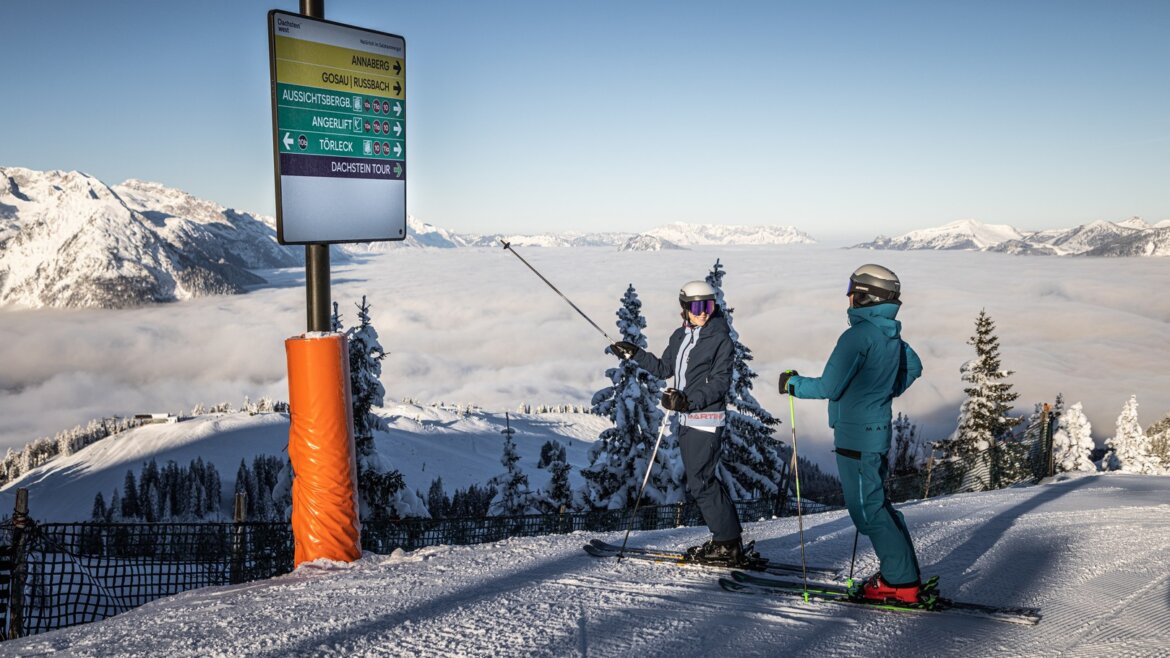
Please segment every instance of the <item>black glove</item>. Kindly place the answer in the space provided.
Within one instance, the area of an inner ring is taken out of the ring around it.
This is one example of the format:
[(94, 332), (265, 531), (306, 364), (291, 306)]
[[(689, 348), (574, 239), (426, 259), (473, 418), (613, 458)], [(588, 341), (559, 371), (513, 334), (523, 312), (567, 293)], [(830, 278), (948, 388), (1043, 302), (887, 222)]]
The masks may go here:
[(629, 342), (624, 341), (620, 341), (610, 346), (607, 350), (624, 360), (632, 359), (637, 354), (640, 349), (639, 347)]
[(686, 397), (685, 393), (674, 388), (668, 388), (664, 393), (661, 400), (661, 405), (666, 409), (681, 412), (686, 412), (689, 408), (689, 403)]
[(789, 380), (794, 376), (798, 376), (798, 372), (795, 370), (787, 370), (782, 372), (779, 378), (779, 392), (782, 394), (792, 394), (788, 389)]

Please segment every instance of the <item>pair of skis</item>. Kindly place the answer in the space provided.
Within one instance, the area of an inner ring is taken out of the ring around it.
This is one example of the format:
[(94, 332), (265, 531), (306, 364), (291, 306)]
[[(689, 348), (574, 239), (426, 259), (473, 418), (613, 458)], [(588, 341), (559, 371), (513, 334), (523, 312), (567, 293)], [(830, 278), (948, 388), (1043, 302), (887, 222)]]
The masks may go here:
[[(802, 565), (775, 562), (762, 559), (752, 561), (742, 565), (727, 565), (719, 563), (697, 561), (687, 556), (686, 553), (660, 549), (650, 549), (638, 547), (627, 547), (623, 550), (618, 546), (594, 539), (584, 546), (584, 550), (595, 557), (616, 557), (621, 556), (627, 558), (684, 565), (746, 569), (780, 575), (802, 574)], [(820, 577), (837, 577), (838, 569), (825, 567), (808, 567), (806, 573)]]
[(627, 547), (623, 553), (619, 547), (594, 539), (584, 546), (584, 550), (595, 557), (608, 558), (616, 557), (621, 553), (623, 557), (667, 563), (729, 570), (728, 575), (719, 577), (719, 585), (727, 591), (773, 598), (793, 598), (832, 604), (898, 612), (932, 614), (936, 613), (966, 615), (1015, 624), (1032, 625), (1039, 623), (1041, 616), (1038, 608), (996, 606), (948, 599), (938, 596), (936, 576), (925, 582), (922, 587), (921, 603), (914, 604), (891, 601), (870, 600), (857, 597), (850, 587), (843, 584), (792, 579), (802, 574), (833, 578), (838, 576), (838, 570), (824, 567), (811, 567), (767, 561), (761, 561), (750, 565), (751, 572), (742, 570), (742, 566), (694, 561), (683, 552)]

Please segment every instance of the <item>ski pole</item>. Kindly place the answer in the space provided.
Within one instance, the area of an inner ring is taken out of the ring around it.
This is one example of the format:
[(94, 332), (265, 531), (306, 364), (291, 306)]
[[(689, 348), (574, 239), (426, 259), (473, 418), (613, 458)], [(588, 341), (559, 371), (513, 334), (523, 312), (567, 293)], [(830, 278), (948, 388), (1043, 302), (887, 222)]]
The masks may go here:
[(624, 550), (627, 544), (641, 499), (648, 482), (656, 456), (668, 422), (668, 417), (664, 417), (642, 482), (636, 499), (635, 504), (627, 523), (627, 528), (623, 542), (618, 554), (619, 562), (624, 556)]
[(853, 582), (854, 568), (858, 543), (859, 530), (855, 526), (855, 538), (853, 544), (853, 549), (849, 576), (847, 582), (849, 588), (853, 588)]
[(617, 344), (614, 340), (582, 311), (527, 261), (510, 247), (510, 243), (500, 238), (503, 248), (511, 252), (564, 300), (591, 325), (596, 329), (612, 344)]
[(802, 515), (799, 470), (798, 461), (797, 438), (795, 423), (795, 416), (793, 396), (789, 393), (790, 421), (792, 432), (792, 466), (795, 477), (799, 535), (801, 550), (801, 558), (804, 589), (804, 598), (806, 602), (809, 600), (808, 583)]

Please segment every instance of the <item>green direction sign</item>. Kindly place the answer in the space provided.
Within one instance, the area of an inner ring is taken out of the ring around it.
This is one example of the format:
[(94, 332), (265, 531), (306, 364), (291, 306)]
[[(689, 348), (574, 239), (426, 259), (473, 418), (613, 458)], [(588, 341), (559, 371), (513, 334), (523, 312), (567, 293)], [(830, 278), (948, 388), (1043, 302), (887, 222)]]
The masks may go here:
[(274, 158), (276, 171), (278, 240), (283, 244), (350, 242), (404, 239), (406, 235), (405, 42), (402, 37), (280, 11), (270, 11), (269, 16), (270, 63), (272, 82)]

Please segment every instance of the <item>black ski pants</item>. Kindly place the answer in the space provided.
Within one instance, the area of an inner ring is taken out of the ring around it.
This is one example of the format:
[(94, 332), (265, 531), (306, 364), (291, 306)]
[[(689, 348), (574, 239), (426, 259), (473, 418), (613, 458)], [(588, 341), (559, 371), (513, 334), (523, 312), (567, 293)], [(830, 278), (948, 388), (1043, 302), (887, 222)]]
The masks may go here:
[(714, 433), (681, 426), (679, 430), (679, 447), (686, 475), (686, 491), (695, 499), (704, 520), (713, 535), (714, 540), (722, 542), (741, 538), (741, 528), (735, 507), (726, 488), (716, 475), (721, 452), (721, 444), (724, 428), (720, 427)]

